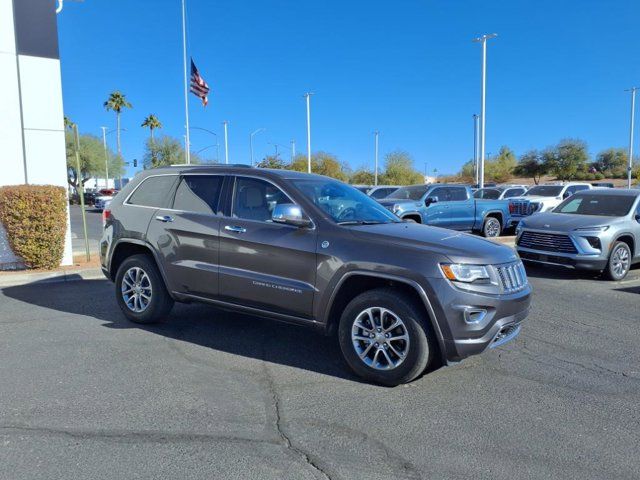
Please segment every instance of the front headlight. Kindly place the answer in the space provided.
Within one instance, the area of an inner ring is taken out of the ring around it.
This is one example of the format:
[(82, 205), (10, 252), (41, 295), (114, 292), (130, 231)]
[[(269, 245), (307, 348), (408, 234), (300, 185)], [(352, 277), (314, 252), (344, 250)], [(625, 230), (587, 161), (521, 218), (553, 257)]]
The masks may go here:
[(524, 221), (520, 221), (517, 225), (515, 231), (516, 236), (519, 236), (522, 231), (525, 227), (525, 225)]
[(583, 232), (581, 231), (598, 232), (603, 232), (609, 229), (609, 226), (591, 226), (587, 227), (581, 227), (574, 229), (574, 231)]
[(397, 204), (394, 204), (392, 208), (392, 212), (395, 213), (396, 213), (401, 210), (401, 205)]
[(471, 283), (477, 280), (489, 280), (490, 278), (489, 272), (486, 266), (480, 265), (452, 264), (441, 264), (440, 267), (443, 274), (448, 280), (467, 283)]

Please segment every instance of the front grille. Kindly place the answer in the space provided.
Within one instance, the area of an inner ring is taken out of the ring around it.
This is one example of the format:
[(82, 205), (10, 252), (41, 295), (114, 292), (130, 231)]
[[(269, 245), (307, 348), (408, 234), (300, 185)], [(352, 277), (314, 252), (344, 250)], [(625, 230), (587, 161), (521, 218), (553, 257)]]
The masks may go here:
[(524, 231), (521, 235), (516, 244), (521, 247), (544, 251), (567, 253), (577, 253), (577, 250), (573, 242), (568, 235), (546, 233), (540, 232)]
[(496, 266), (501, 285), (505, 293), (511, 293), (519, 291), (525, 288), (528, 282), (525, 270), (522, 262), (518, 261), (518, 262), (509, 264)]

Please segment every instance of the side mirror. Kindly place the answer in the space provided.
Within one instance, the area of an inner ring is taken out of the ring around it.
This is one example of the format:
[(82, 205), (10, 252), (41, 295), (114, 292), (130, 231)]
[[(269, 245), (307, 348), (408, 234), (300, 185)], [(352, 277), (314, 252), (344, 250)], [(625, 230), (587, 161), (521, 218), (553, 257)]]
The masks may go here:
[(300, 227), (307, 227), (311, 225), (311, 221), (303, 216), (302, 210), (298, 205), (292, 204), (277, 204), (272, 213), (272, 221), (275, 223), (285, 224)]
[(569, 192), (565, 192), (563, 195), (563, 199), (569, 198), (571, 195), (571, 193)]
[(437, 203), (439, 200), (437, 196), (432, 196), (434, 197), (429, 197), (425, 199), (425, 204), (427, 207), (432, 204), (435, 203)]
[(635, 220), (639, 223), (640, 223), (640, 214), (636, 214), (635, 216)]

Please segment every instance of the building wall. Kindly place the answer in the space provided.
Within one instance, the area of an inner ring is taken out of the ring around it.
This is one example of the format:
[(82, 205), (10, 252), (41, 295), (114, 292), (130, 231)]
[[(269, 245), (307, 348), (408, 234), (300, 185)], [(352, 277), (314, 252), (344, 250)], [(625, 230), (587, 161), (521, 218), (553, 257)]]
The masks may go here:
[[(0, 185), (31, 184), (52, 184), (67, 188), (66, 163), (61, 77), (55, 8), (55, 0), (0, 0), (0, 106)], [(68, 219), (67, 237), (63, 264), (72, 264), (71, 233)], [(4, 254), (0, 250), (0, 265)]]

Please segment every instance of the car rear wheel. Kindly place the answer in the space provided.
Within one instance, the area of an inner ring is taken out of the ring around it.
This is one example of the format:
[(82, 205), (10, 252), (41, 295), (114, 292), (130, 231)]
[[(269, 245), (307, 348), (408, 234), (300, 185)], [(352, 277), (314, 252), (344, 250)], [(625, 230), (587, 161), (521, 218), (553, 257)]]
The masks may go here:
[(501, 223), (499, 219), (494, 217), (487, 217), (484, 222), (482, 232), (484, 237), (491, 238), (497, 237), (500, 235), (502, 227)]
[(616, 242), (611, 250), (608, 263), (604, 273), (608, 279), (616, 281), (622, 280), (628, 274), (631, 264), (631, 252), (629, 246), (624, 242)]
[(346, 307), (341, 317), (338, 333), (340, 346), (345, 360), (355, 373), (368, 381), (388, 386), (394, 386), (409, 382), (419, 376), (431, 363), (435, 353), (436, 343), (423, 310), (409, 297), (400, 291), (388, 288), (366, 291), (353, 299)]
[(159, 271), (153, 259), (146, 255), (134, 255), (124, 260), (118, 269), (115, 280), (117, 302), (125, 316), (134, 323), (148, 324), (157, 322), (166, 318), (173, 305), (173, 301), (167, 291)]

